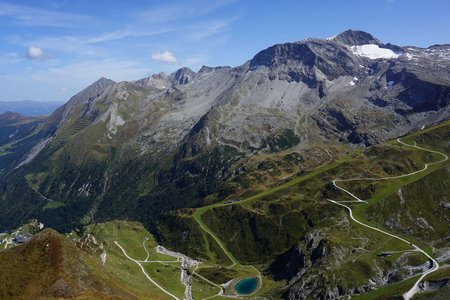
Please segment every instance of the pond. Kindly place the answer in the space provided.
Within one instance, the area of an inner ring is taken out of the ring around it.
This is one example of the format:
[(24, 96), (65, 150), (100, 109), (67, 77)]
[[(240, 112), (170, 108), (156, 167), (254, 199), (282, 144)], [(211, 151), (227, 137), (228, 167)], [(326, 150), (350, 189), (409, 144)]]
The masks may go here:
[(258, 286), (258, 278), (256, 277), (249, 277), (240, 280), (236, 283), (234, 287), (237, 293), (241, 295), (247, 295), (251, 294), (257, 290)]

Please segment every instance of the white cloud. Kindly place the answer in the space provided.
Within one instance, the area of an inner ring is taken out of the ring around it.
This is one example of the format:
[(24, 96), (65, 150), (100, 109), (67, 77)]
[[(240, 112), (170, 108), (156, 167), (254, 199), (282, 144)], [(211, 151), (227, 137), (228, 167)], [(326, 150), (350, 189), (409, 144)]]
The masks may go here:
[(174, 55), (174, 54), (166, 50), (167, 51), (161, 52), (156, 52), (151, 55), (151, 58), (157, 61), (159, 61), (167, 63), (174, 63), (178, 60), (177, 59)]
[(26, 57), (30, 59), (44, 59), (48, 57), (47, 55), (41, 48), (32, 46), (27, 49)]
[[(64, 4), (67, 0), (45, 0), (53, 9), (47, 9), (24, 5), (8, 4), (0, 0), (0, 19), (6, 24), (15, 28), (19, 26), (33, 26), (27, 30), (9, 31), (5, 32), (3, 38), (7, 43), (20, 47), (24, 53), (12, 54), (0, 53), (0, 67), (18, 63), (17, 67), (0, 68), (0, 98), (16, 99), (35, 98), (56, 100), (66, 99), (102, 76), (116, 80), (132, 80), (147, 76), (150, 72), (171, 71), (176, 67), (187, 66), (196, 69), (211, 62), (210, 52), (221, 42), (228, 39), (228, 32), (236, 19), (229, 13), (216, 13), (224, 7), (240, 0), (194, 0), (172, 4), (164, 2), (148, 5), (148, 11), (125, 13), (120, 20), (97, 14), (94, 18), (87, 15), (70, 13), (66, 10), (55, 9), (60, 4)], [(28, 59), (38, 60), (39, 63), (18, 64)], [(56, 31), (49, 28), (35, 28), (39, 26), (57, 26)], [(155, 65), (157, 70), (149, 70), (144, 65)], [(76, 30), (80, 28), (89, 27), (89, 30)], [(52, 53), (59, 58), (54, 60)], [(10, 47), (13, 51), (19, 47)]]
[(141, 30), (130, 28), (125, 29), (121, 29), (114, 31), (106, 32), (101, 34), (89, 36), (72, 36), (68, 35), (56, 36), (41, 36), (30, 39), (25, 39), (17, 35), (14, 35), (7, 38), (8, 42), (17, 45), (25, 46), (30, 44), (40, 48), (44, 47), (47, 49), (52, 49), (60, 51), (77, 53), (77, 54), (93, 56), (103, 56), (105, 52), (98, 47), (103, 43), (130, 38), (137, 38), (158, 35), (169, 32), (171, 29), (149, 30)]

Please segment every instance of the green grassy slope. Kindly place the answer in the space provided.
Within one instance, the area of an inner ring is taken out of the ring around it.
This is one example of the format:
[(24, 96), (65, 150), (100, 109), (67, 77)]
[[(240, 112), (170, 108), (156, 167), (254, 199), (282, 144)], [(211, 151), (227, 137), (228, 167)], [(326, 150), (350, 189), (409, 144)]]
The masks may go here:
[[(381, 258), (376, 255), (384, 251), (405, 250), (405, 246), (382, 235), (354, 224), (342, 227), (337, 224), (332, 228), (332, 221), (337, 222), (345, 212), (321, 203), (327, 197), (334, 196), (346, 201), (345, 195), (327, 187), (327, 181), (333, 178), (370, 177), (393, 176), (409, 173), (421, 169), (424, 164), (442, 159), (438, 154), (430, 154), (417, 149), (413, 149), (393, 143), (371, 148), (364, 152), (364, 157), (348, 161), (344, 159), (331, 165), (335, 168), (324, 166), (307, 175), (300, 176), (286, 183), (233, 203), (219, 203), (197, 209), (193, 217), (233, 258), (237, 256), (237, 261), (250, 263), (269, 260), (282, 251), (287, 249), (311, 229), (307, 226), (308, 221), (313, 223), (315, 228), (319, 228), (333, 247), (344, 247), (351, 250), (351, 245), (358, 246), (350, 239), (365, 239), (369, 241), (361, 245), (364, 251), (352, 249), (345, 260), (336, 264), (327, 272), (320, 272), (320, 278), (339, 278), (335, 283), (327, 283), (347, 290), (366, 284), (376, 274), (371, 271), (375, 267), (386, 271), (399, 266), (400, 260), (410, 264), (420, 264), (426, 262), (425, 258), (415, 254), (394, 255), (388, 258)], [(384, 222), (392, 210), (408, 215), (417, 213), (423, 218), (428, 214), (435, 214), (434, 209), (422, 214), (427, 205), (438, 208), (446, 203), (448, 172), (445, 164), (430, 166), (426, 172), (397, 180), (373, 183), (358, 182), (347, 184), (346, 187), (369, 201), (369, 205), (361, 205), (355, 208), (355, 216), (380, 228), (384, 228)], [(450, 152), (444, 141), (448, 141), (449, 122), (442, 125), (406, 137), (404, 141), (428, 142), (427, 148), (438, 149)], [(427, 236), (430, 241), (447, 235), (448, 214), (441, 210), (441, 216), (434, 219), (430, 226), (435, 234)], [(373, 299), (406, 291), (410, 285), (411, 280), (407, 280), (380, 290), (374, 294)], [(403, 186), (407, 197), (413, 199), (408, 209), (387, 206), (387, 202), (394, 204), (390, 197), (396, 197), (395, 192)], [(400, 232), (407, 237), (429, 249), (426, 243), (420, 241), (421, 235), (414, 232)], [(392, 283), (409, 275), (399, 273), (391, 279)], [(430, 198), (426, 204), (415, 199)], [(432, 195), (427, 197), (428, 190), (432, 190)], [(423, 224), (415, 224), (421, 227), (424, 236)], [(408, 227), (408, 223), (400, 222), (403, 226)], [(292, 239), (288, 237), (290, 231), (293, 235)], [(355, 269), (355, 258), (359, 263)], [(440, 246), (448, 245), (441, 241)], [(311, 275), (317, 272), (312, 268)], [(368, 271), (360, 273), (365, 267)], [(291, 230), (286, 224), (293, 225)], [(344, 262), (353, 261), (350, 265)], [(352, 268), (355, 272), (349, 273)], [(291, 214), (295, 219), (290, 219)], [(296, 218), (300, 218), (297, 224)]]
[[(80, 227), (80, 221), (91, 222), (93, 217), (109, 219), (121, 216), (143, 221), (161, 244), (203, 261), (197, 270), (189, 270), (193, 275), (194, 295), (206, 297), (218, 294), (218, 285), (227, 279), (235, 281), (246, 276), (261, 276), (262, 285), (256, 296), (267, 296), (275, 299), (292, 296), (302, 289), (314, 297), (336, 292), (359, 295), (363, 299), (384, 299), (399, 295), (411, 287), (412, 277), (420, 271), (409, 272), (406, 266), (419, 266), (427, 260), (416, 253), (397, 253), (383, 258), (379, 253), (408, 250), (407, 245), (350, 221), (347, 211), (330, 203), (326, 199), (351, 200), (349, 196), (329, 184), (334, 179), (394, 176), (421, 170), (425, 164), (439, 160), (439, 155), (391, 142), (364, 149), (335, 148), (318, 144), (314, 162), (305, 162), (305, 154), (290, 150), (246, 159), (226, 147), (197, 158), (184, 158), (160, 173), (146, 167), (156, 162), (128, 159), (124, 156), (107, 162), (105, 158), (116, 153), (111, 145), (95, 145), (96, 150), (72, 156), (60, 149), (43, 154), (59, 162), (39, 171), (31, 165), (21, 173), (22, 179), (5, 185), (6, 194), (23, 190), (30, 206), (40, 208), (45, 221), (63, 223), (67, 228)], [(368, 204), (349, 204), (354, 210), (355, 217), (375, 227), (395, 233), (412, 241), (434, 256), (442, 254), (449, 245), (447, 203), (450, 170), (447, 163), (431, 165), (425, 172), (395, 180), (342, 182), (342, 186), (366, 200)], [(176, 278), (180, 277), (180, 264), (169, 262), (174, 259), (155, 252), (156, 240), (140, 223), (114, 221), (89, 225), (84, 233), (91, 233), (99, 242), (92, 249), (81, 247), (93, 267), (87, 278), (95, 278), (93, 288), (77, 288), (71, 295), (87, 298), (105, 294), (101, 286), (110, 287), (116, 295), (138, 299), (165, 299), (166, 295), (162, 290), (151, 284), (137, 264), (126, 258), (114, 241), (123, 246), (127, 254), (137, 260), (144, 260), (147, 256), (144, 246), (148, 249), (150, 259), (163, 262), (145, 263), (145, 272), (164, 288), (181, 298), (185, 288)], [(402, 140), (428, 148), (450, 153), (449, 143), (450, 121), (436, 127), (412, 134)], [(36, 280), (36, 290), (43, 290), (52, 284), (45, 276), (38, 280), (28, 273), (21, 280)], [(79, 178), (89, 178), (93, 173), (97, 179), (109, 174), (114, 174), (103, 183), (98, 181), (88, 188)], [(213, 178), (226, 164), (233, 171), (219, 180)], [(61, 137), (69, 148), (75, 141), (70, 132)], [(106, 264), (102, 266), (99, 257), (101, 243), (107, 254)], [(19, 294), (21, 287), (14, 283), (7, 289)], [(54, 198), (51, 202), (37, 197), (38, 192)], [(371, 285), (379, 286), (383, 279), (386, 286), (371, 292)], [(92, 204), (98, 201), (97, 212), (90, 215)], [(448, 278), (446, 271), (439, 273), (439, 280)], [(4, 282), (9, 283), (16, 277), (4, 277)], [(207, 166), (212, 166), (209, 174), (202, 174)], [(32, 217), (24, 212), (18, 219)], [(234, 294), (230, 285), (224, 292)], [(153, 210), (165, 212), (161, 215), (154, 214)], [(68, 174), (60, 179), (54, 174)], [(31, 263), (44, 269), (37, 261)], [(81, 242), (73, 240), (79, 248)], [(96, 138), (94, 130), (91, 137)]]

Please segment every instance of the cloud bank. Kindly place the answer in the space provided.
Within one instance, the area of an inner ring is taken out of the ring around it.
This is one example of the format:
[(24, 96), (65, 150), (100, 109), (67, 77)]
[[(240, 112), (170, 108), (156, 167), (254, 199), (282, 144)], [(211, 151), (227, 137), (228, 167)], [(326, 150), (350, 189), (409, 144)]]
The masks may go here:
[(32, 46), (27, 49), (26, 57), (30, 59), (43, 59), (47, 58), (47, 56), (41, 48)]
[(154, 60), (163, 62), (168, 63), (173, 63), (177, 62), (177, 58), (174, 55), (174, 54), (167, 50), (163, 52), (156, 52), (151, 55), (151, 58)]

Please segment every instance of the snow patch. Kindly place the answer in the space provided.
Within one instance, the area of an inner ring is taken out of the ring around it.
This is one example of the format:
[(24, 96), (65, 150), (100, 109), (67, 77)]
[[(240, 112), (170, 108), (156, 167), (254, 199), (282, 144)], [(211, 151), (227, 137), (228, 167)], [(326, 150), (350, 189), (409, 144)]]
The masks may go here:
[(415, 55), (414, 57), (414, 55), (410, 53), (406, 53), (405, 56), (406, 56), (408, 60), (417, 59)]
[(357, 77), (353, 77), (352, 81), (349, 82), (350, 86), (354, 86), (359, 79)]
[(400, 56), (400, 54), (396, 53), (393, 51), (389, 49), (384, 48), (380, 48), (378, 45), (372, 44), (367, 44), (365, 45), (351, 46), (350, 49), (354, 54), (361, 56), (367, 57), (371, 59), (390, 58), (396, 58)]

